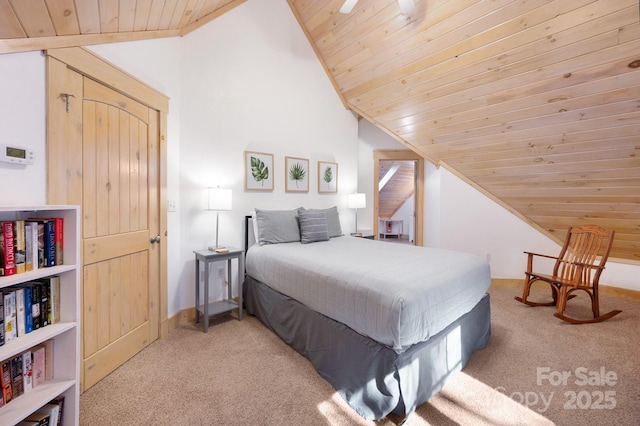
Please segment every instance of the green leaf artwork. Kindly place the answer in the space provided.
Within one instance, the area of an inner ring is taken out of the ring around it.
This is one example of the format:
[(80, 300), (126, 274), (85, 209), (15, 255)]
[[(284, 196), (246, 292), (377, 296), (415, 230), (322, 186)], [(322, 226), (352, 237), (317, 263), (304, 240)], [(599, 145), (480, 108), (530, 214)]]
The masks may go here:
[(252, 176), (256, 182), (261, 182), (264, 186), (264, 181), (269, 178), (269, 168), (265, 164), (265, 163), (258, 158), (252, 156), (250, 159), (251, 168)]
[(298, 182), (302, 181), (304, 180), (306, 175), (306, 171), (302, 165), (298, 162), (297, 162), (291, 166), (289, 170), (289, 179), (296, 182), (296, 188), (298, 188)]
[(325, 168), (325, 170), (323, 176), (324, 181), (328, 183), (326, 184), (330, 184), (331, 183), (333, 179), (333, 175), (332, 168), (329, 166)]

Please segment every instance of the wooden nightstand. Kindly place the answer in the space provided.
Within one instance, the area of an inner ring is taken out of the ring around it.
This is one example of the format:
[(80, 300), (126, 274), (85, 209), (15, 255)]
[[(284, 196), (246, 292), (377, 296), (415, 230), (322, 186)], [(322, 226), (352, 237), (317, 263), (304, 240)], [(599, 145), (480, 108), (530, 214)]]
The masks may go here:
[[(242, 289), (244, 273), (243, 265), (244, 259), (244, 250), (235, 248), (228, 248), (229, 252), (220, 253), (207, 249), (194, 251), (195, 255), (195, 297), (196, 315), (195, 322), (198, 323), (200, 313), (202, 313), (204, 318), (204, 333), (208, 332), (209, 319), (213, 316), (222, 313), (238, 309), (238, 320), (242, 320)], [(209, 280), (210, 270), (209, 265), (214, 262), (224, 261), (227, 260), (227, 274), (228, 290), (227, 299), (208, 303), (209, 297)], [(232, 297), (232, 272), (231, 268), (233, 259), (237, 260), (238, 268), (237, 272), (238, 286), (238, 302), (234, 301)], [(203, 262), (204, 278), (204, 298), (202, 307), (200, 303), (199, 291), (200, 285), (200, 263)]]

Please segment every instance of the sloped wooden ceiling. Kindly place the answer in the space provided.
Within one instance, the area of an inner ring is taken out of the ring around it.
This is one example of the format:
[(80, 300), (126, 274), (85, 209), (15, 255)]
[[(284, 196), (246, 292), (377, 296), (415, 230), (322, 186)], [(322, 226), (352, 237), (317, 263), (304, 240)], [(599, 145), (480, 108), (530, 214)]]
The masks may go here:
[[(415, 0), (416, 7), (408, 16), (400, 13), (397, 0), (359, 0), (350, 15), (339, 14), (343, 0), (287, 0), (347, 108), (354, 111), (432, 162), (446, 167), (556, 240), (563, 240), (568, 225), (594, 223), (617, 231), (612, 256), (640, 262), (640, 29), (638, 0)], [(0, 0), (0, 53), (185, 35), (246, 1), (232, 0)]]
[(414, 169), (415, 165), (413, 160), (380, 160), (379, 165), (378, 182), (384, 182), (384, 187), (379, 186), (378, 205), (379, 218), (389, 220), (402, 207), (409, 197), (414, 196), (415, 180), (415, 176)]
[(568, 227), (592, 222), (616, 231), (612, 257), (640, 261), (640, 29), (638, 0), (415, 0), (416, 7), (409, 15), (401, 15), (397, 0), (359, 0), (350, 15), (337, 12), (344, 0), (289, 0), (290, 6), (347, 106), (427, 159), (456, 173), (556, 240), (563, 241)]
[(0, 0), (0, 53), (115, 42), (167, 37), (182, 36), (198, 28), (246, 1), (247, 0)]

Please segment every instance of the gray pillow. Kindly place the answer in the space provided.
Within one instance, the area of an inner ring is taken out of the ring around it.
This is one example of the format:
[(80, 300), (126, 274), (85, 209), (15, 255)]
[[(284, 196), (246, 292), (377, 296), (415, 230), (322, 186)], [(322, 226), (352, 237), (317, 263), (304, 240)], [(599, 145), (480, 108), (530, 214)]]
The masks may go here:
[(299, 212), (299, 218), (301, 237), (301, 242), (303, 244), (329, 240), (329, 236), (327, 226), (327, 216), (325, 212), (320, 211), (314, 212), (306, 210)]
[(284, 243), (300, 241), (300, 231), (298, 219), (298, 211), (302, 209), (284, 210), (269, 210), (255, 209), (258, 228), (258, 241), (259, 245)]
[(330, 238), (335, 237), (341, 236), (343, 235), (338, 211), (336, 206), (330, 208), (324, 209), (309, 209), (305, 211), (314, 212), (325, 212), (326, 216), (328, 232)]

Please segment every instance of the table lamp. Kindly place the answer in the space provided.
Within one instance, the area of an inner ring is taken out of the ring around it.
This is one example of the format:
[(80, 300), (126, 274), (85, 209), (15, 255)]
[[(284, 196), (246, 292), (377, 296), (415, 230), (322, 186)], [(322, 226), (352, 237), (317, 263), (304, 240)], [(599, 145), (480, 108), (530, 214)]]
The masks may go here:
[(214, 251), (223, 248), (218, 245), (218, 239), (219, 211), (228, 211), (232, 209), (232, 189), (224, 189), (219, 187), (208, 187), (208, 199), (207, 210), (216, 211), (216, 235), (215, 246), (208, 247), (208, 249)]
[(349, 193), (347, 202), (348, 208), (352, 208), (356, 210), (355, 213), (355, 233), (352, 233), (353, 236), (362, 236), (362, 234), (358, 232), (357, 219), (357, 209), (366, 207), (366, 197), (364, 193), (355, 193), (350, 195)]

